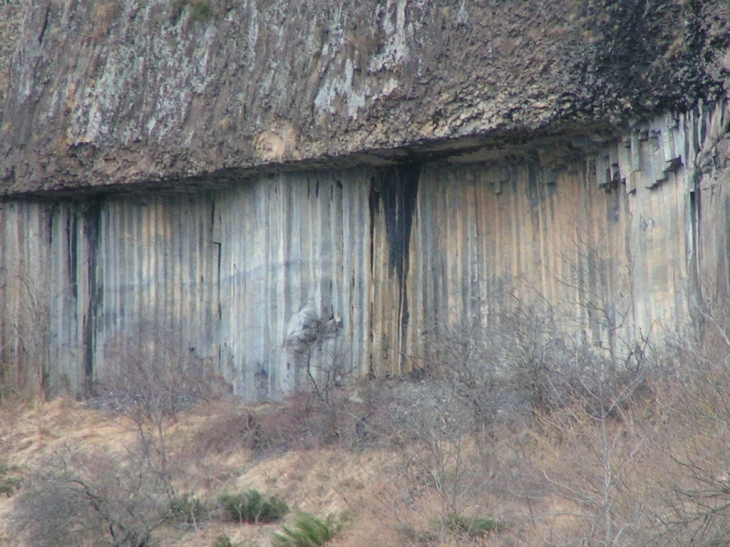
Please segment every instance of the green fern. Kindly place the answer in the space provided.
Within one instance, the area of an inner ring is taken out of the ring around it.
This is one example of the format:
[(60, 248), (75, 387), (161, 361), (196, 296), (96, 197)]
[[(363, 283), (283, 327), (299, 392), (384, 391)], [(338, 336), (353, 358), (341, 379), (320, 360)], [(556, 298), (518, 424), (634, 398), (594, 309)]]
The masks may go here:
[(340, 532), (343, 526), (344, 522), (343, 518), (330, 515), (324, 520), (318, 517), (308, 513), (301, 513), (294, 519), (294, 524), (290, 527), (285, 526), (281, 532), (277, 532), (272, 535), (272, 547), (320, 547), (324, 545)]

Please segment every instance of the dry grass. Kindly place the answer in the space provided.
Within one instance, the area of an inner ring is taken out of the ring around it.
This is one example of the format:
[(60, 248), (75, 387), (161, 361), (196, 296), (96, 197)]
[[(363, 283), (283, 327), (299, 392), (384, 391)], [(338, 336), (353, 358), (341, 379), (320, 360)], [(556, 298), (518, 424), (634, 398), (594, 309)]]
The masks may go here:
[[(284, 405), (250, 407), (233, 400), (209, 402), (183, 411), (165, 423), (170, 471), (176, 492), (194, 495), (211, 507), (211, 515), (194, 526), (171, 524), (155, 534), (163, 546), (209, 547), (224, 532), (235, 545), (269, 546), (271, 533), (281, 525), (241, 525), (222, 520), (215, 511), (219, 495), (252, 489), (284, 499), (291, 508), (322, 516), (345, 513), (352, 517), (344, 532), (327, 545), (337, 547), (431, 545), (479, 545), (493, 547), (582, 544), (601, 547), (629, 545), (682, 545), (696, 528), (692, 518), (708, 508), (691, 503), (699, 490), (718, 496), (711, 509), (729, 501), (726, 491), (730, 422), (730, 368), (710, 368), (682, 385), (670, 376), (652, 386), (652, 394), (601, 419), (580, 401), (543, 415), (540, 420), (497, 424), (486, 444), (484, 438), (424, 427), (424, 422), (408, 422), (408, 414), (394, 411), (397, 424), (379, 418), (377, 435), (366, 442), (353, 442), (354, 432), (344, 443), (341, 436), (309, 437), (304, 444), (258, 443), (276, 434), (270, 430), (295, 413)], [(0, 407), (0, 463), (29, 472), (48, 455), (70, 446), (78, 450), (124, 453), (136, 444), (136, 424), (128, 418), (113, 416), (64, 398), (33, 406)], [(478, 539), (459, 538), (441, 524), (452, 510), (462, 515), (496, 519), (501, 529)], [(12, 515), (13, 498), (0, 497), (0, 545), (18, 545), (6, 526)], [(700, 531), (708, 546), (722, 531), (727, 510), (722, 509), (708, 529)], [(338, 428), (356, 427), (350, 417), (358, 408), (349, 407)], [(430, 397), (431, 391), (420, 390), (414, 397)], [(392, 397), (400, 397), (400, 388), (391, 389)], [(396, 403), (380, 400), (389, 410)], [(713, 390), (708, 390), (707, 379), (711, 377)]]
[[(240, 416), (259, 409), (251, 409), (233, 401), (202, 405), (181, 413), (176, 421), (167, 424), (171, 468), (178, 491), (193, 494), (213, 505), (221, 493), (254, 489), (283, 498), (294, 508), (316, 514), (347, 513), (355, 517), (342, 535), (332, 545), (354, 546), (375, 545), (404, 545), (404, 539), (397, 531), (403, 517), (394, 508), (402, 494), (395, 479), (400, 471), (399, 451), (385, 445), (353, 450), (330, 446), (264, 454), (240, 444), (223, 430), (218, 431), (222, 438), (213, 439), (210, 434), (218, 424), (231, 422), (231, 416)], [(35, 407), (3, 408), (0, 418), (0, 460), (27, 470), (39, 464), (44, 457), (68, 445), (90, 451), (102, 450), (121, 453), (135, 443), (135, 425), (125, 418), (111, 416), (70, 400), (58, 399)], [(163, 545), (211, 546), (219, 533), (226, 533), (235, 544), (268, 545), (268, 538), (277, 525), (250, 526), (219, 522), (206, 522), (197, 531), (163, 534)], [(0, 514), (9, 514), (14, 500), (0, 498)], [(208, 438), (215, 449), (203, 450), (194, 442), (202, 437)], [(6, 532), (4, 544), (14, 544)], [(241, 432), (234, 428), (230, 433), (234, 436)], [(422, 519), (424, 527), (429, 525), (428, 519)]]

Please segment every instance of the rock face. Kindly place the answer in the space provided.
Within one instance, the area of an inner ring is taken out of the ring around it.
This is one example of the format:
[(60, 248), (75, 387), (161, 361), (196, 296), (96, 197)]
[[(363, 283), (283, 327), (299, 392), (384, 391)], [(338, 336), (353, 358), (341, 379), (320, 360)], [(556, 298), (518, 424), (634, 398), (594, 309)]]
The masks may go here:
[(379, 376), (403, 373), (427, 353), (434, 337), (468, 325), (488, 334), (515, 304), (550, 308), (551, 330), (615, 359), (650, 339), (694, 333), (702, 303), (730, 295), (730, 113), (728, 91), (730, 4), (724, 0), (362, 0), (356, 3), (319, 0), (0, 0), (0, 379), (19, 388), (37, 384), (52, 392), (87, 393), (109, 364), (139, 350), (175, 341), (177, 354), (213, 366), (239, 395), (251, 400), (275, 397), (313, 382), (339, 382), (349, 372)]
[[(571, 337), (607, 357), (623, 356), (648, 339), (658, 349), (663, 337), (692, 335), (700, 303), (730, 295), (729, 146), (730, 107), (703, 105), (684, 115), (666, 115), (638, 124), (621, 138), (600, 142), (577, 138), (533, 141), (496, 160), (488, 148), (442, 160), (389, 166), (262, 175), (214, 190), (120, 193), (54, 199), (9, 199), (0, 202), (0, 363), (15, 363), (10, 372), (39, 375), (50, 390), (81, 393), (127, 352), (173, 340), (184, 344), (178, 351), (211, 364), (242, 398), (263, 399), (309, 386), (312, 379), (328, 383), (350, 372), (379, 376), (402, 374), (428, 354), (432, 338), (481, 326), (477, 336), (498, 336), (501, 317), (517, 304), (535, 310), (534, 321), (550, 321), (549, 332), (556, 338)], [(33, 380), (22, 376), (11, 380), (22, 386)]]
[(357, 2), (266, 0), (101, 0), (92, 3), (75, 0), (4, 0), (0, 28), (0, 98), (4, 98), (0, 129), (0, 192), (10, 194), (162, 182), (204, 185), (282, 166), (382, 164), (408, 155), (422, 157), (470, 146), (523, 139), (526, 135), (587, 127), (613, 129), (633, 119), (690, 106), (722, 95), (728, 62), (727, 5), (721, 0), (450, 0), (435, 2), (408, 0), (365, 0)]

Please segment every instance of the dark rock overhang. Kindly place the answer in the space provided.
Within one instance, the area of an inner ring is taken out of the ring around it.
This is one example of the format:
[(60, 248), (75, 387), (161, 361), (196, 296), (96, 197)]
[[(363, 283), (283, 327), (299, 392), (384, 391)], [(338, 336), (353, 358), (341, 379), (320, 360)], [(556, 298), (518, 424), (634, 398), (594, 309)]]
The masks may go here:
[(522, 131), (500, 132), (487, 136), (477, 136), (448, 140), (420, 142), (397, 148), (381, 150), (365, 150), (341, 156), (327, 155), (318, 158), (227, 168), (186, 177), (176, 176), (164, 178), (97, 184), (74, 183), (66, 184), (61, 180), (57, 185), (29, 191), (1, 192), (0, 198), (27, 199), (84, 199), (102, 194), (160, 192), (187, 193), (217, 190), (263, 176), (275, 176), (282, 173), (365, 168), (376, 169), (401, 165), (439, 162), (455, 164), (482, 163), (487, 165), (513, 161), (531, 160), (549, 167), (581, 161), (594, 154), (605, 143), (616, 139), (630, 127), (595, 126), (566, 129), (556, 134), (546, 131)]
[(566, 2), (562, 0), (452, 0), (423, 6), (403, 0), (352, 2), (337, 8), (319, 0), (298, 3), (276, 0), (260, 3), (210, 0), (211, 13), (202, 18), (186, 8), (174, 9), (168, 0), (102, 0), (97, 3), (32, 1), (21, 7), (15, 0), (16, 18), (23, 21), (12, 41), (4, 35), (0, 69), (8, 66), (7, 55), (13, 53), (0, 126), (0, 196), (62, 195), (149, 189), (196, 190), (215, 187), (265, 173), (381, 165), (418, 161), (491, 161), (508, 155), (534, 155), (546, 147), (577, 156), (628, 129), (633, 122), (672, 110), (688, 110), (699, 101), (726, 95), (730, 9), (723, 1), (638, 0)]

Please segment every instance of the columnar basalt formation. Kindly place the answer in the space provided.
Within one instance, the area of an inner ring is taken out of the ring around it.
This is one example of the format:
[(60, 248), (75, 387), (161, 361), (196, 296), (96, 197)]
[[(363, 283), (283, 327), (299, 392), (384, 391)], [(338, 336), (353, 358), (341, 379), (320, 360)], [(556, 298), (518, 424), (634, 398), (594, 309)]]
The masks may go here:
[(239, 394), (250, 399), (273, 397), (307, 383), (307, 372), (338, 368), (383, 376), (409, 370), (427, 348), (427, 334), (448, 323), (481, 324), (488, 330), (512, 302), (541, 302), (572, 318), (571, 332), (599, 351), (616, 351), (616, 343), (686, 334), (697, 328), (697, 307), (728, 291), (730, 224), (730, 110), (725, 102), (730, 61), (729, 8), (724, 2), (638, 0), (602, 1), (455, 0), (451, 2), (367, 1), (339, 6), (321, 2), (136, 0), (9, 2), (0, 7), (0, 99), (0, 195), (0, 360), (6, 371), (21, 371), (36, 363), (48, 388), (83, 393), (109, 362), (154, 331), (185, 343), (185, 350), (214, 365)]

